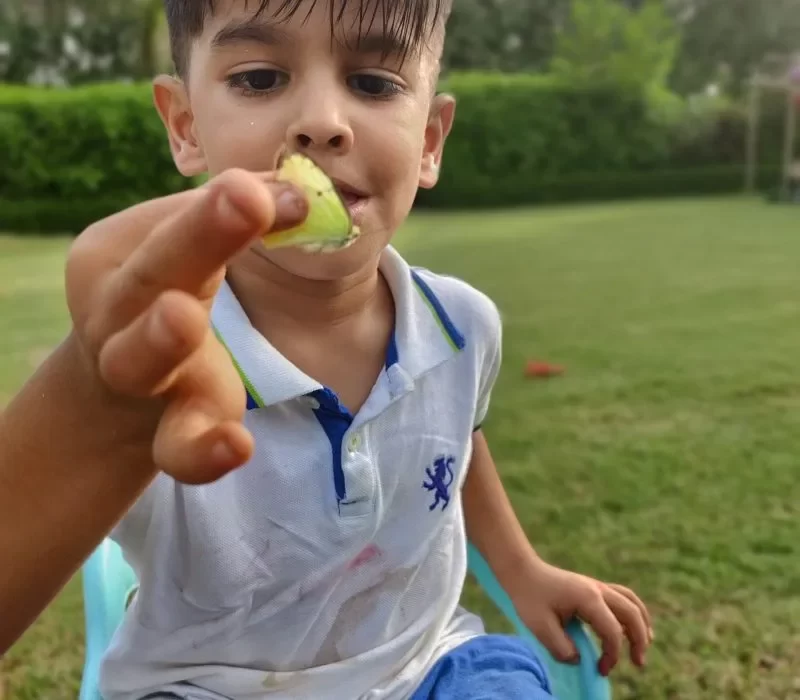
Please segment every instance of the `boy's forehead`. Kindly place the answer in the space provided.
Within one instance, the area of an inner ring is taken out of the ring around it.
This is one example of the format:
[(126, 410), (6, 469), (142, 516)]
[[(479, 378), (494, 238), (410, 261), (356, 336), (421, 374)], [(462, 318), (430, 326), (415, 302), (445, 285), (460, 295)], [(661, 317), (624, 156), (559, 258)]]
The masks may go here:
[(212, 44), (221, 44), (231, 40), (253, 39), (259, 40), (264, 38), (265, 29), (272, 27), (274, 33), (297, 31), (304, 26), (324, 24), (336, 42), (348, 47), (369, 51), (379, 51), (384, 54), (397, 53), (404, 55), (421, 50), (435, 34), (439, 25), (446, 17), (449, 0), (203, 0), (205, 7), (204, 33), (209, 36)]

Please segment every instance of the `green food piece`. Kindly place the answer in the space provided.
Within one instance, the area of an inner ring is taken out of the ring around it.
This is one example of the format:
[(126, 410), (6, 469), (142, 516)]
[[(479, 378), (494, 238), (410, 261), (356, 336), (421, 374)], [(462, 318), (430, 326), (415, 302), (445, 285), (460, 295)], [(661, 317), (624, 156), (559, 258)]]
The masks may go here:
[(278, 171), (278, 179), (291, 182), (305, 192), (309, 206), (309, 213), (304, 222), (294, 228), (269, 234), (263, 238), (264, 246), (271, 249), (289, 246), (297, 246), (312, 252), (330, 252), (350, 246), (360, 234), (359, 228), (353, 224), (348, 208), (330, 178), (312, 159), (305, 155), (294, 153), (284, 159)]

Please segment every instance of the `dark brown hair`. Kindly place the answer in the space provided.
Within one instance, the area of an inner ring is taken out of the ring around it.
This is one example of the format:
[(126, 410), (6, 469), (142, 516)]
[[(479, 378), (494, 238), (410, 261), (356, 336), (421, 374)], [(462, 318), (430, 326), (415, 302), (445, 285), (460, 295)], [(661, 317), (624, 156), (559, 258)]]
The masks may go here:
[[(452, 5), (452, 0), (327, 0), (332, 36), (346, 12), (354, 7), (357, 11), (358, 27), (353, 27), (358, 38), (371, 31), (377, 19), (380, 18), (380, 28), (384, 36), (391, 37), (409, 50), (422, 46), (447, 19)], [(164, 0), (173, 60), (177, 74), (184, 75), (188, 72), (191, 41), (202, 33), (206, 19), (214, 14), (216, 7), (216, 0)], [(244, 0), (256, 8), (255, 15), (270, 11), (276, 21), (287, 21), (304, 8), (308, 17), (320, 0)]]

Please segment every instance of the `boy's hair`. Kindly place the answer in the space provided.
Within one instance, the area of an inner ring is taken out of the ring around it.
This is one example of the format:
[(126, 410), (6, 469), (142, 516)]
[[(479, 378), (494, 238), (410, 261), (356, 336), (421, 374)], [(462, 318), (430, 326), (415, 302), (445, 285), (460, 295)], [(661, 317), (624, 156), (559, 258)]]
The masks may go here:
[[(436, 35), (437, 29), (443, 26), (450, 13), (453, 0), (324, 0), (328, 5), (332, 35), (348, 9), (356, 8), (359, 19), (356, 29), (358, 40), (369, 32), (379, 16), (381, 30), (384, 35), (395, 39), (409, 51)], [(188, 72), (191, 41), (202, 33), (206, 19), (213, 14), (216, 8), (216, 0), (164, 0), (173, 61), (178, 75), (185, 76)], [(257, 15), (270, 10), (277, 21), (285, 21), (292, 18), (303, 6), (307, 17), (320, 0), (244, 0), (248, 4), (253, 3)]]

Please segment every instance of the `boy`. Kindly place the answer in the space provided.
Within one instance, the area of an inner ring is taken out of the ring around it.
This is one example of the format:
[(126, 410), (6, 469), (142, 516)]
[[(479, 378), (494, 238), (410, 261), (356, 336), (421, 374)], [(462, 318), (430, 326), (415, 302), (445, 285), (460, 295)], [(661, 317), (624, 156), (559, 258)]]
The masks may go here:
[[(114, 422), (105, 443), (86, 448), (90, 463), (105, 461), (121, 482), (111, 488), (96, 471), (69, 490), (89, 497), (99, 510), (60, 552), (64, 568), (125, 513), (113, 529), (141, 584), (104, 664), (101, 687), (105, 700), (265, 698), (275, 699), (550, 698), (541, 663), (521, 641), (484, 633), (480, 620), (458, 607), (466, 570), (467, 537), (482, 551), (527, 624), (559, 659), (575, 656), (561, 624), (575, 614), (587, 619), (603, 640), (602, 674), (617, 662), (624, 630), (639, 666), (652, 637), (647, 609), (631, 591), (551, 567), (536, 557), (511, 509), (480, 428), (500, 363), (500, 319), (489, 299), (460, 281), (409, 268), (389, 243), (411, 207), (417, 188), (434, 186), (454, 113), (453, 99), (435, 93), (447, 8), (438, 0), (246, 2), (242, 0), (165, 0), (178, 76), (156, 79), (155, 98), (177, 166), (184, 175), (217, 174), (207, 187), (126, 212), (83, 233), (71, 253), (67, 287), (76, 333), (50, 371), (84, 365), (94, 389), (83, 416)], [(277, 185), (269, 173), (285, 150), (308, 152), (334, 179), (363, 235), (348, 249), (325, 255), (260, 247), (259, 237), (303, 219), (307, 205), (291, 187)], [(45, 517), (52, 528), (67, 518)]]

